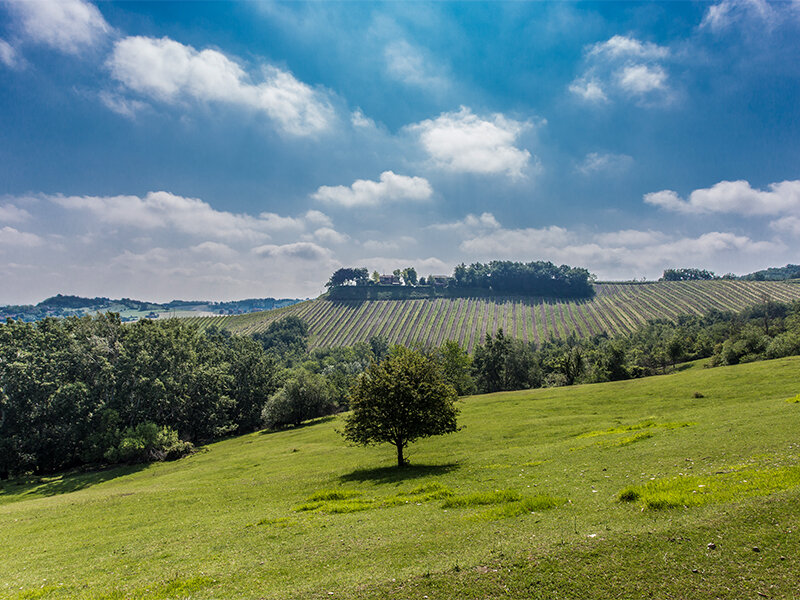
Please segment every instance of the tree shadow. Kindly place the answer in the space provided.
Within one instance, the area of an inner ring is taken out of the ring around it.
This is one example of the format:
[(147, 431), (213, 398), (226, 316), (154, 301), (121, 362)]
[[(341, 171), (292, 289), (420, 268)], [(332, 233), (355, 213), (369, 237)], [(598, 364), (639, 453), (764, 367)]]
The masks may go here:
[(144, 464), (117, 466), (103, 470), (70, 472), (58, 475), (27, 476), (0, 482), (0, 504), (21, 501), (39, 497), (46, 497), (75, 492), (113, 479), (140, 471), (148, 465)]
[(459, 463), (447, 463), (438, 465), (414, 464), (399, 467), (395, 466), (366, 469), (358, 469), (339, 477), (341, 482), (363, 482), (370, 481), (378, 483), (397, 483), (429, 476), (444, 475), (461, 467)]

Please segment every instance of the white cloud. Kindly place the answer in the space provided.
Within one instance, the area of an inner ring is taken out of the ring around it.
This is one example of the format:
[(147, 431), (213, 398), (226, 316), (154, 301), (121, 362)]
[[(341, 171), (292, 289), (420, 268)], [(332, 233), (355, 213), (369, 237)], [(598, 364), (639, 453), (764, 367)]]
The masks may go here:
[(706, 12), (700, 25), (701, 29), (708, 29), (716, 33), (728, 28), (735, 24), (742, 22), (756, 22), (760, 25), (771, 29), (783, 18), (785, 12), (792, 11), (791, 3), (779, 3), (771, 4), (763, 0), (723, 0), (723, 1), (710, 6)]
[(429, 226), (430, 229), (445, 231), (451, 230), (456, 231), (472, 230), (481, 229), (485, 230), (497, 229), (501, 226), (492, 213), (485, 212), (478, 216), (471, 214), (467, 214), (465, 218), (456, 222), (436, 224)]
[(583, 161), (577, 166), (577, 170), (584, 175), (603, 174), (613, 174), (622, 172), (628, 170), (634, 162), (632, 157), (624, 154), (602, 153), (593, 152), (586, 155)]
[(121, 95), (107, 91), (101, 91), (99, 94), (100, 101), (110, 110), (125, 117), (132, 118), (141, 110), (148, 106), (146, 103), (133, 99), (128, 99)]
[(800, 215), (800, 180), (788, 181), (769, 184), (766, 190), (753, 189), (748, 181), (740, 180), (738, 181), (722, 181), (709, 188), (695, 190), (690, 195), (688, 200), (682, 200), (676, 192), (668, 190), (645, 194), (644, 202), (664, 209), (687, 214), (718, 213), (729, 213), (750, 216), (766, 216), (791, 214)]
[(77, 54), (86, 48), (96, 45), (110, 33), (111, 29), (96, 6), (82, 0), (37, 0), (33, 1), (12, 1), (7, 4), (20, 20), (22, 32), (26, 37), (35, 42), (44, 44), (69, 54)]
[(320, 227), (332, 227), (333, 223), (331, 219), (325, 214), (320, 211), (316, 210), (309, 210), (304, 214), (303, 218), (308, 224)]
[(569, 87), (569, 91), (583, 99), (585, 101), (598, 103), (607, 102), (608, 98), (598, 81), (593, 79), (587, 79), (582, 77), (572, 82)]
[(378, 256), (356, 259), (353, 264), (365, 265), (369, 272), (376, 270), (380, 273), (391, 273), (396, 269), (402, 269), (410, 266), (414, 266), (417, 272), (418, 276), (426, 276), (430, 274), (446, 274), (452, 272), (452, 266), (436, 257), (418, 258), (399, 258)]
[(362, 180), (357, 180), (350, 186), (321, 186), (311, 197), (317, 200), (346, 207), (376, 206), (387, 202), (400, 201), (420, 201), (429, 199), (432, 195), (433, 191), (428, 181), (423, 178), (398, 175), (391, 171), (385, 171), (380, 176), (380, 181)]
[(20, 231), (10, 226), (5, 226), (0, 229), (0, 246), (19, 247), (32, 247), (41, 245), (43, 241), (41, 237), (35, 234)]
[(585, 48), (585, 70), (569, 86), (569, 91), (584, 101), (597, 104), (610, 101), (613, 97), (631, 99), (641, 104), (667, 103), (673, 99), (668, 83), (669, 76), (662, 63), (670, 58), (671, 52), (668, 47), (626, 36), (616, 35), (606, 41), (597, 43)]
[(309, 135), (329, 129), (334, 119), (334, 111), (327, 99), (308, 85), (298, 80), (290, 73), (269, 65), (262, 67), (260, 81), (251, 84), (251, 78), (238, 63), (217, 50), (207, 49), (201, 51), (167, 38), (158, 39), (136, 36), (118, 40), (107, 63), (113, 77), (130, 90), (163, 102), (174, 103), (186, 100), (221, 103), (240, 107), (266, 114), (278, 124), (283, 131), (293, 135)]
[(404, 40), (400, 40), (391, 43), (384, 49), (384, 57), (389, 75), (405, 84), (422, 88), (426, 90), (441, 90), (447, 86), (447, 79), (432, 66), (430, 59), (423, 56), (422, 52)]
[(519, 137), (531, 124), (510, 119), (499, 113), (483, 118), (473, 114), (469, 108), (462, 106), (458, 112), (443, 113), (435, 119), (426, 120), (407, 127), (411, 131), (418, 134), (421, 144), (432, 158), (437, 166), (455, 172), (466, 172), (487, 174), (504, 173), (513, 178), (521, 177), (531, 158), (530, 151), (515, 147)]
[(191, 247), (189, 250), (200, 255), (213, 256), (223, 258), (231, 258), (238, 253), (229, 246), (222, 243), (211, 241), (206, 241)]
[(800, 236), (800, 217), (794, 216), (788, 216), (776, 220), (770, 223), (770, 226), (779, 232), (786, 233), (796, 236)]
[(346, 243), (350, 239), (348, 235), (339, 232), (329, 227), (323, 227), (313, 231), (313, 237), (317, 240), (324, 244), (334, 245)]
[(259, 256), (273, 258), (284, 258), (299, 259), (305, 261), (316, 261), (331, 260), (331, 250), (310, 242), (296, 242), (282, 245), (264, 245), (253, 248), (252, 252)]
[(45, 196), (51, 201), (67, 209), (89, 212), (102, 222), (115, 225), (150, 230), (168, 229), (179, 233), (228, 240), (253, 241), (269, 239), (271, 233), (303, 230), (305, 226), (303, 218), (282, 217), (273, 213), (262, 213), (258, 217), (216, 210), (207, 203), (198, 199), (182, 197), (163, 191), (147, 193), (144, 197), (126, 196), (99, 197), (95, 196)]
[(636, 94), (645, 94), (652, 91), (664, 89), (666, 83), (667, 75), (663, 68), (659, 66), (652, 67), (645, 65), (632, 65), (624, 67), (618, 74), (620, 88)]
[(21, 64), (21, 60), (15, 48), (5, 40), (0, 39), (0, 63), (1, 63), (10, 68), (18, 68)]
[(24, 209), (20, 208), (13, 204), (9, 203), (0, 206), (0, 222), (15, 223), (19, 223), (29, 219), (31, 216), (29, 212)]
[(669, 54), (669, 49), (650, 42), (643, 42), (637, 39), (625, 36), (616, 35), (606, 41), (594, 44), (588, 51), (589, 56), (601, 56), (613, 58), (626, 58), (661, 59), (666, 58)]
[(365, 116), (364, 112), (359, 108), (351, 113), (351, 122), (354, 127), (361, 128), (375, 128), (375, 122), (371, 119)]

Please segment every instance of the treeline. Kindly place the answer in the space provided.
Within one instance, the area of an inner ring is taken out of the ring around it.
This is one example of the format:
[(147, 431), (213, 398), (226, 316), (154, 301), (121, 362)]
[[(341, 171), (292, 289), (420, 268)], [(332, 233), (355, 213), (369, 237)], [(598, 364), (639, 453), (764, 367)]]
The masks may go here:
[(376, 270), (370, 279), (367, 268), (341, 268), (334, 272), (325, 286), (332, 290), (348, 286), (360, 287), (378, 285), (385, 279), (389, 285), (443, 287), (454, 289), (489, 290), (496, 293), (569, 298), (591, 297), (594, 293), (592, 285), (593, 277), (587, 269), (565, 265), (557, 266), (550, 262), (540, 261), (526, 263), (510, 261), (492, 261), (486, 264), (477, 262), (468, 266), (463, 263), (455, 267), (452, 277), (430, 275), (427, 279), (423, 277), (418, 278), (415, 268), (397, 269), (390, 275), (380, 275)]
[(474, 263), (468, 266), (463, 263), (455, 267), (453, 278), (454, 285), (458, 287), (485, 288), (500, 293), (531, 295), (553, 297), (588, 297), (593, 294), (592, 277), (587, 269), (565, 265), (557, 266), (550, 262), (540, 261), (526, 263), (509, 261), (492, 261), (488, 263)]
[[(300, 319), (290, 317), (272, 324), (268, 330), (256, 337), (238, 336), (219, 330), (203, 332), (179, 319), (122, 324), (117, 314), (109, 313), (94, 317), (47, 318), (32, 324), (10, 320), (0, 326), (0, 478), (27, 473), (53, 472), (87, 464), (132, 463), (175, 458), (192, 451), (194, 445), (263, 428), (264, 419), (275, 428), (344, 409), (347, 405), (347, 391), (355, 378), (371, 361), (381, 359), (389, 346), (379, 340), (352, 348), (307, 352), (308, 329)], [(282, 398), (304, 402), (303, 408), (280, 406)], [(315, 386), (318, 392), (312, 401), (307, 400)]]
[(472, 387), (476, 392), (487, 392), (621, 380), (665, 373), (679, 363), (709, 357), (709, 366), (729, 365), (800, 354), (800, 301), (790, 304), (766, 302), (739, 313), (714, 311), (702, 316), (681, 317), (677, 323), (665, 320), (650, 321), (629, 335), (612, 337), (604, 335), (582, 340), (574, 338), (545, 342), (540, 347), (504, 336), (501, 330), (495, 337), (487, 336), (485, 343), (475, 349), (470, 370)]
[(713, 272), (705, 269), (689, 268), (665, 269), (659, 281), (686, 281), (719, 279), (730, 280), (759, 281), (783, 281), (793, 279), (800, 279), (800, 265), (788, 264), (783, 267), (773, 267), (740, 276), (730, 273), (719, 276)]

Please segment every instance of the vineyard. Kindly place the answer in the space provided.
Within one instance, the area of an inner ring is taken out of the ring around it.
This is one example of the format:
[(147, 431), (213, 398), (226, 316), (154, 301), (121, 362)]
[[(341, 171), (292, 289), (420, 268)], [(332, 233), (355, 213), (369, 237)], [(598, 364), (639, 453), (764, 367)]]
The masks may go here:
[(294, 314), (309, 324), (312, 348), (348, 345), (378, 335), (386, 337), (390, 343), (438, 346), (446, 340), (455, 340), (470, 351), (489, 334), (502, 328), (505, 334), (537, 344), (551, 338), (564, 338), (573, 333), (581, 338), (605, 332), (612, 335), (629, 332), (649, 320), (659, 318), (675, 320), (682, 315), (700, 315), (712, 310), (737, 311), (769, 299), (782, 302), (800, 300), (800, 285), (794, 283), (714, 280), (710, 281), (629, 283), (603, 283), (595, 285), (596, 294), (593, 298), (576, 300), (529, 297), (477, 297), (394, 300), (331, 300), (321, 298), (270, 311), (232, 316), (192, 317), (187, 320), (203, 328), (215, 326), (241, 334), (251, 334), (265, 330), (272, 321)]

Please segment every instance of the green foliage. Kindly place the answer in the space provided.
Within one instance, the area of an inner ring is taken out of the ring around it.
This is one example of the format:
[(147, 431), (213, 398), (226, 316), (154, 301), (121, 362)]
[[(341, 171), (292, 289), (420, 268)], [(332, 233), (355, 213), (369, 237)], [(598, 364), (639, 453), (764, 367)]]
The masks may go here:
[(659, 281), (680, 281), (703, 280), (710, 280), (715, 278), (714, 272), (692, 268), (682, 268), (680, 269), (666, 269)]
[(507, 261), (492, 261), (486, 264), (474, 263), (469, 266), (462, 264), (455, 268), (451, 284), (456, 287), (479, 288), (491, 289), (496, 292), (551, 297), (588, 297), (593, 296), (592, 277), (586, 269), (562, 265), (558, 267), (550, 262), (539, 261), (526, 263)]
[(446, 382), (453, 386), (459, 396), (468, 395), (475, 392), (475, 384), (472, 377), (472, 358), (456, 341), (448, 340), (432, 354), (434, 358), (439, 364), (443, 375)]
[(335, 410), (335, 405), (332, 400), (330, 388), (325, 378), (319, 375), (300, 369), (266, 402), (262, 412), (262, 419), (266, 427), (270, 429), (279, 429), (290, 425), (299, 426), (302, 422), (330, 414)]
[(398, 467), (405, 464), (403, 450), (409, 444), (420, 438), (449, 433), (457, 431), (456, 420), (458, 410), (454, 403), (457, 396), (454, 388), (445, 382), (435, 361), (416, 351), (395, 345), (388, 357), (380, 363), (373, 363), (360, 377), (351, 391), (351, 413), (345, 420), (343, 435), (349, 441), (362, 445), (390, 443), (396, 446)]
[(213, 330), (204, 336), (195, 327), (178, 320), (144, 321), (124, 326), (118, 315), (110, 313), (93, 317), (48, 318), (32, 324), (10, 321), (0, 325), (0, 479), (15, 474), (52, 472), (88, 463), (124, 462), (170, 458), (186, 452), (194, 443), (212, 440), (235, 431), (250, 431), (259, 426), (261, 407), (276, 387), (276, 366), (255, 341)]
[(369, 274), (367, 268), (340, 268), (332, 274), (329, 281), (324, 285), (329, 288), (336, 287), (352, 283), (357, 285), (366, 284), (369, 280)]
[(133, 427), (129, 427), (118, 434), (119, 442), (105, 451), (104, 456), (105, 460), (111, 463), (125, 462), (130, 463), (149, 462), (163, 460), (173, 460), (192, 452), (193, 444), (180, 440), (176, 431), (168, 427), (159, 427), (155, 424), (150, 422), (144, 422)]
[(307, 352), (309, 335), (308, 326), (305, 321), (294, 315), (288, 315), (278, 320), (271, 322), (264, 332), (257, 333), (252, 336), (268, 352), (284, 360), (291, 360), (302, 356)]

